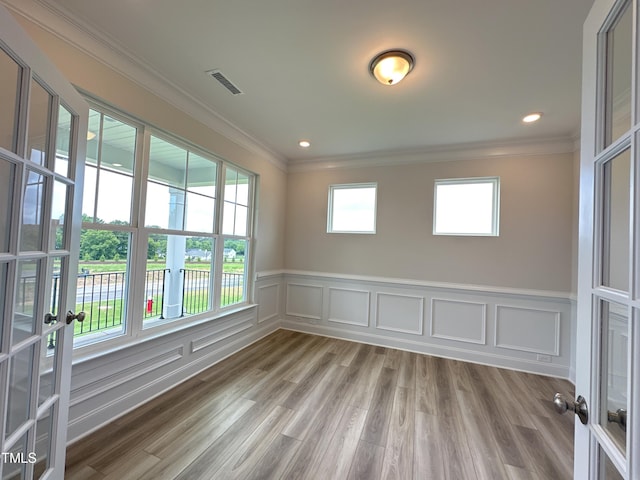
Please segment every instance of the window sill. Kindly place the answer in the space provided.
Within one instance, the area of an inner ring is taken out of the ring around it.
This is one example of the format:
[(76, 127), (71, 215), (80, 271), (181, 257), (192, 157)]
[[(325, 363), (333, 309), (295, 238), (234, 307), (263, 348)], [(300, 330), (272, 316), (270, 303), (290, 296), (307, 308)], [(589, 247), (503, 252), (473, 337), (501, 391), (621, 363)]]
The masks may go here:
[(255, 309), (258, 304), (247, 303), (216, 312), (208, 316), (204, 314), (181, 321), (166, 321), (144, 328), (135, 336), (124, 334), (119, 334), (111, 339), (96, 342), (86, 341), (74, 345), (73, 360), (73, 365), (77, 365), (139, 345), (143, 344), (162, 337), (180, 333), (191, 328), (219, 320), (236, 314)]

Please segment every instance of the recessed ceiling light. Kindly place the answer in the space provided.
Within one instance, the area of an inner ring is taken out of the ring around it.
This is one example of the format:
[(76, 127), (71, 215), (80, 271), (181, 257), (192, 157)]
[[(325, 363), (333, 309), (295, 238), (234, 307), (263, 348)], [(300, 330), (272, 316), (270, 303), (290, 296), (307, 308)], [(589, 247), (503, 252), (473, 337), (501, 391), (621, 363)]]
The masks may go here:
[(307, 148), (311, 145), (309, 141), (305, 140), (300, 140), (299, 142), (299, 146), (303, 148)]
[(543, 113), (537, 112), (526, 115), (522, 120), (525, 123), (532, 123), (537, 121), (541, 118), (542, 114)]

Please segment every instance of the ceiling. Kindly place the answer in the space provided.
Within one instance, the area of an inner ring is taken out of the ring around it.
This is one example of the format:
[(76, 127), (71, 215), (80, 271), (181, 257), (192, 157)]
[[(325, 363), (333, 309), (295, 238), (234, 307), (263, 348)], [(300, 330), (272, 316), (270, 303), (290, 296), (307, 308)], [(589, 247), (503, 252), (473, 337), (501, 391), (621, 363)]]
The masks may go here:
[[(48, 0), (38, 0), (176, 87), (178, 91), (214, 112), (283, 161), (292, 163), (386, 152), (411, 152), (472, 144), (488, 144), (556, 138), (574, 138), (579, 135), (582, 26), (593, 0), (340, 0)], [(378, 84), (367, 71), (371, 57), (389, 48), (404, 48), (416, 57), (415, 69), (397, 86)], [(244, 93), (234, 96), (205, 72), (217, 68)], [(535, 111), (544, 112), (541, 121), (527, 125), (520, 121), (525, 114)], [(299, 139), (308, 139), (312, 146), (306, 150), (298, 146)]]

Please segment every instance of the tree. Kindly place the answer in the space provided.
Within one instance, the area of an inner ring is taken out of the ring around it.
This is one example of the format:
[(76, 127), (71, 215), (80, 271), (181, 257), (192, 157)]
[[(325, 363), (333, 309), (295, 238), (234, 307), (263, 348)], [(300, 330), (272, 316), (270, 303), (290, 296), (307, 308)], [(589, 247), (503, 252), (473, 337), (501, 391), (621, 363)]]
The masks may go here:
[(81, 258), (86, 260), (113, 259), (117, 251), (119, 241), (114, 232), (103, 230), (93, 230), (89, 229), (83, 231), (81, 236), (80, 253)]

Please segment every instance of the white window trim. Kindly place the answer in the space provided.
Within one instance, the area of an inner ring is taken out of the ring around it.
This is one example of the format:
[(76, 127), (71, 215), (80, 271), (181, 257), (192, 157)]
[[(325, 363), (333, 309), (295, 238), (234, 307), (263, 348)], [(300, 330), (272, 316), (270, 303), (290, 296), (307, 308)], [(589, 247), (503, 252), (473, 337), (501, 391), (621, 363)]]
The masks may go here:
[[(329, 185), (327, 222), (327, 233), (352, 234), (363, 234), (367, 235), (376, 234), (377, 206), (377, 200), (378, 186), (377, 182), (368, 182), (366, 183), (334, 184)], [(334, 191), (346, 189), (357, 189), (360, 188), (375, 188), (375, 196), (373, 208), (373, 230), (337, 230), (332, 228), (333, 220), (333, 209)]]
[[(146, 249), (148, 235), (154, 233), (170, 235), (201, 236), (214, 238), (216, 247), (216, 257), (222, 257), (224, 238), (240, 238), (247, 241), (245, 260), (244, 301), (220, 307), (220, 288), (216, 289), (211, 310), (179, 318), (161, 320), (145, 324), (142, 303), (127, 303), (123, 332), (112, 332), (108, 335), (101, 331), (74, 338), (73, 363), (102, 355), (139, 342), (178, 332), (199, 324), (217, 320), (244, 310), (254, 308), (253, 297), (255, 260), (252, 247), (254, 240), (257, 205), (257, 188), (259, 175), (239, 166), (176, 135), (158, 128), (125, 112), (113, 107), (85, 92), (81, 92), (93, 110), (138, 128), (135, 164), (131, 224), (126, 226), (113, 226), (116, 231), (127, 231), (132, 235), (130, 245), (128, 275), (128, 295), (137, 298), (143, 298), (144, 282), (137, 277), (146, 272)], [(218, 164), (218, 192), (216, 196), (215, 227), (212, 233), (194, 232), (183, 230), (157, 229), (146, 227), (144, 222), (149, 165), (144, 160), (150, 149), (149, 144), (152, 135)], [(229, 167), (248, 176), (250, 181), (247, 234), (243, 237), (221, 234), (222, 218), (221, 210), (224, 196), (223, 170)], [(214, 260), (214, 276), (221, 276), (222, 268), (216, 268), (219, 260)], [(102, 229), (99, 223), (82, 228)]]
[[(499, 236), (500, 210), (500, 177), (495, 176), (493, 177), (472, 177), (464, 178), (436, 179), (434, 182), (434, 196), (433, 219), (433, 236), (472, 236), (495, 237)], [(436, 224), (437, 226), (438, 190), (438, 185), (463, 185), (476, 184), (481, 183), (485, 184), (489, 183), (493, 185), (492, 210), (492, 221), (491, 232), (451, 232), (437, 231)]]

